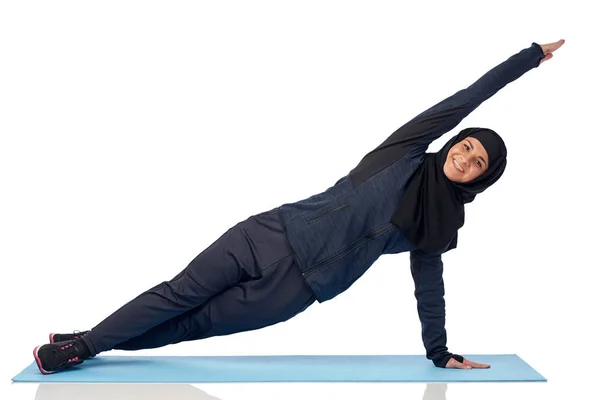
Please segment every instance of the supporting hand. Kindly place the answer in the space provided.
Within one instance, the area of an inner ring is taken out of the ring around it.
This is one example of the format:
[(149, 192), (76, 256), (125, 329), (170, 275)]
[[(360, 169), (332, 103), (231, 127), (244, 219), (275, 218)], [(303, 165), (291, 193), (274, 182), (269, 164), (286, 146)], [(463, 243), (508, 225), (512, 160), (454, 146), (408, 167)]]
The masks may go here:
[(544, 53), (545, 57), (541, 60), (539, 65), (544, 62), (552, 58), (553, 54), (552, 53), (563, 45), (565, 41), (564, 39), (559, 40), (559, 41), (547, 44), (541, 45), (540, 46), (542, 49)]
[(445, 367), (446, 368), (470, 369), (475, 368), (490, 368), (490, 365), (477, 363), (475, 362), (470, 361), (463, 357), (464, 358), (462, 363), (458, 361), (453, 358), (450, 358)]

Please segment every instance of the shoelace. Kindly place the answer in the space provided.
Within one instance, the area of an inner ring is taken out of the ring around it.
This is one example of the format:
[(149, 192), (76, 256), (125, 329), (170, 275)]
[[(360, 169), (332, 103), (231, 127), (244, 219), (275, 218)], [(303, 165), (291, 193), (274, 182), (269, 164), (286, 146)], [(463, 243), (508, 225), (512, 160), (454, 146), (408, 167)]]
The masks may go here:
[(79, 357), (79, 355), (81, 352), (75, 344), (75, 342), (72, 342), (62, 345), (55, 351), (59, 353), (58, 355), (59, 359), (66, 357), (66, 359), (63, 363), (71, 364), (72, 363), (78, 363), (82, 361)]
[(89, 331), (83, 331), (83, 332), (76, 330), (72, 332), (74, 333), (72, 334), (74, 334), (76, 339), (79, 339), (80, 338), (88, 332)]

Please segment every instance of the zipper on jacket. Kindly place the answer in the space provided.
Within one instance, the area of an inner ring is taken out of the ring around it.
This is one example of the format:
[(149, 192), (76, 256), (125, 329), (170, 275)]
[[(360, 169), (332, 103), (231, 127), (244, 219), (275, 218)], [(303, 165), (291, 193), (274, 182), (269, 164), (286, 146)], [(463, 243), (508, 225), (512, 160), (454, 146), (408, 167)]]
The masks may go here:
[(338, 260), (346, 255), (362, 244), (363, 242), (374, 239), (379, 236), (388, 232), (396, 227), (391, 223), (387, 223), (387, 224), (369, 233), (353, 243), (349, 246), (339, 252), (332, 255), (316, 264), (305, 271), (301, 274), (305, 277), (311, 275), (321, 269)]

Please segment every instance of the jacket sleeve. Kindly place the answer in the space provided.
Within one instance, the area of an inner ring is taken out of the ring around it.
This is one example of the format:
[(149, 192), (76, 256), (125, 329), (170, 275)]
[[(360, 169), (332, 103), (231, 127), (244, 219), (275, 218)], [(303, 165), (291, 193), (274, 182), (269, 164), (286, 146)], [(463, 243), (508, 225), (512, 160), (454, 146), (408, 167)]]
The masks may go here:
[(382, 143), (364, 156), (352, 173), (357, 176), (356, 181), (362, 181), (400, 159), (411, 150), (424, 154), (430, 143), (455, 127), (470, 113), (474, 110), (483, 102), (509, 83), (515, 80), (531, 69), (538, 67), (544, 56), (543, 50), (537, 43), (533, 42), (530, 47), (522, 50), (487, 72), (472, 84), (450, 96), (421, 113), (395, 131)]
[(417, 300), (418, 315), (421, 322), (423, 343), (426, 350), (426, 357), (433, 362), (435, 366), (444, 368), (451, 356), (462, 363), (463, 357), (449, 353), (446, 345), (447, 339), (445, 327), (445, 309), (443, 273), (443, 263), (440, 254), (428, 254), (419, 250), (415, 250), (410, 252), (411, 272), (415, 285), (414, 294)]

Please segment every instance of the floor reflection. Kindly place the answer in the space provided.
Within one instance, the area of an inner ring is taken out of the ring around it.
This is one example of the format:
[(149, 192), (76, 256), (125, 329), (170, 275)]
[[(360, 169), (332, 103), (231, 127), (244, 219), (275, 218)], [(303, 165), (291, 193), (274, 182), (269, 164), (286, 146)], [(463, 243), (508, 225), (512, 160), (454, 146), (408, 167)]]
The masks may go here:
[(447, 383), (428, 383), (423, 396), (423, 400), (446, 400)]
[[(109, 384), (99, 383), (76, 384), (72, 383), (50, 383), (48, 384), (40, 384), (36, 393), (35, 400), (79, 400), (83, 399), (90, 400), (122, 400), (126, 399), (145, 400), (162, 400), (170, 398), (181, 400), (221, 400), (189, 384), (165, 384), (161, 383), (153, 384), (142, 383), (138, 384), (122, 383)], [(427, 383), (422, 400), (446, 400), (447, 383)]]

